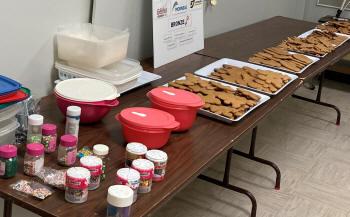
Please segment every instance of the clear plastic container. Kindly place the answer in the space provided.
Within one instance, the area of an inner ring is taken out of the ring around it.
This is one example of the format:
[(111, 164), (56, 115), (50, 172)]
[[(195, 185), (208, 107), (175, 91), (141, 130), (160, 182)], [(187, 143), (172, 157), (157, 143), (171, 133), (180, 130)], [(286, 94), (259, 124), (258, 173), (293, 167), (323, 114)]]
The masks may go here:
[(0, 109), (0, 129), (4, 127), (5, 127), (11, 123), (13, 119), (16, 115), (19, 112), (20, 108), (19, 104), (15, 104), (3, 109)]
[(100, 68), (126, 58), (129, 38), (129, 32), (127, 29), (123, 31), (87, 23), (82, 23), (80, 24), (71, 24), (60, 26), (56, 34), (57, 38), (58, 55), (59, 59), (66, 60), (70, 65), (77, 66), (82, 66), (96, 68)]
[(16, 139), (15, 135), (16, 131), (19, 126), (19, 124), (15, 118), (11, 118), (13, 119), (10, 119), (8, 124), (5, 126), (0, 128), (0, 145), (7, 144), (14, 144)]
[(56, 61), (55, 66), (58, 70), (60, 80), (65, 80), (73, 78), (81, 78), (85, 77), (90, 78), (101, 80), (115, 85), (119, 92), (121, 92), (125, 89), (137, 83), (137, 79), (142, 75), (142, 71), (143, 69), (139, 61), (134, 60), (130, 59), (125, 59), (121, 61), (107, 66), (99, 69), (95, 69), (84, 67), (75, 67), (69, 66), (66, 62), (62, 61)]

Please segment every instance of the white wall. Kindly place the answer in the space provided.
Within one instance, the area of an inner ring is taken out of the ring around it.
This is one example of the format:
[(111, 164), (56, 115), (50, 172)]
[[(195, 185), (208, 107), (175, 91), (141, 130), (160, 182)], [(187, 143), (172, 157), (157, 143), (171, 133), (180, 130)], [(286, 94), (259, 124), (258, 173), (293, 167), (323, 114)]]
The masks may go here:
[[(307, 0), (305, 5), (304, 18), (306, 20), (314, 22), (317, 22), (319, 18), (320, 18), (327, 15), (336, 15), (336, 13), (337, 9), (320, 6), (317, 6), (317, 0)], [(350, 14), (349, 11), (344, 11), (342, 14), (342, 16), (349, 18), (350, 18)]]
[(89, 14), (89, 0), (32, 0), (28, 1), (18, 0), (12, 0), (8, 1), (1, 1), (0, 12), (0, 73), (18, 80), (24, 85), (30, 88), (35, 96), (41, 96), (46, 95), (52, 88), (53, 81), (56, 77), (56, 73), (53, 72), (54, 56), (54, 43), (53, 36), (57, 25), (73, 22), (87, 22)]

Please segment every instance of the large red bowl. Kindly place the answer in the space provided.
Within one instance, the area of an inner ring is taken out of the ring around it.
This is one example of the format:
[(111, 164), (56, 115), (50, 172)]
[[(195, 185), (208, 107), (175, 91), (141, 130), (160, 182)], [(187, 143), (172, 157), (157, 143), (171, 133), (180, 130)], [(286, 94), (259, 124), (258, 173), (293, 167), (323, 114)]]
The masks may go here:
[(110, 110), (114, 107), (118, 106), (119, 102), (117, 99), (108, 101), (94, 102), (83, 102), (70, 100), (62, 97), (55, 93), (56, 99), (57, 104), (61, 112), (65, 115), (66, 115), (67, 107), (72, 106), (79, 106), (81, 109), (81, 113), (80, 122), (83, 123), (93, 123), (99, 121), (104, 117), (105, 117)]

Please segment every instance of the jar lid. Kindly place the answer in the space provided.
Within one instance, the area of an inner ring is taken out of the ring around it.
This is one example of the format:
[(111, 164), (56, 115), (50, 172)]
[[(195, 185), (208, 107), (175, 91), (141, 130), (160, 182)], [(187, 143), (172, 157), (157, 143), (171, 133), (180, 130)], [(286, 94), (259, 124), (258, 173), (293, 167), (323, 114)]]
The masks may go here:
[(44, 120), (44, 117), (41, 115), (37, 114), (33, 114), (29, 116), (28, 119), (28, 124), (31, 125), (42, 125)]
[(147, 151), (147, 147), (141, 143), (133, 142), (132, 143), (128, 143), (126, 147), (126, 150), (131, 153), (139, 155), (145, 155)]
[(154, 162), (166, 162), (168, 160), (168, 156), (167, 155), (164, 151), (158, 150), (149, 150), (146, 154), (146, 158), (151, 161)]
[(80, 116), (81, 114), (81, 108), (78, 106), (70, 106), (66, 108), (68, 109), (67, 110), (66, 115), (69, 116)]
[(117, 171), (117, 176), (125, 180), (127, 180), (132, 182), (134, 181), (138, 181), (140, 178), (140, 174), (137, 170), (130, 168), (122, 168)]
[(113, 185), (108, 188), (108, 192), (107, 201), (110, 205), (117, 207), (127, 207), (132, 205), (133, 201), (133, 190), (129, 187), (125, 185)]
[(26, 147), (27, 154), (31, 155), (32, 156), (38, 156), (44, 154), (44, 146), (42, 144), (36, 143), (31, 143), (33, 144), (28, 144)]
[(86, 167), (93, 167), (102, 166), (103, 163), (101, 159), (95, 156), (85, 156), (81, 158), (80, 161), (81, 166)]
[(61, 135), (60, 142), (61, 140), (60, 144), (65, 147), (72, 147), (76, 145), (77, 143), (77, 137), (76, 137), (73, 135), (63, 135), (62, 137)]
[(66, 174), (68, 174), (66, 175), (72, 178), (79, 179), (85, 179), (89, 180), (90, 178), (90, 171), (88, 169), (81, 167), (73, 167), (68, 169)]
[(150, 161), (146, 159), (135, 159), (137, 160), (133, 160), (132, 165), (133, 168), (141, 170), (149, 170), (154, 169), (154, 165), (153, 162)]
[(44, 124), (42, 127), (42, 134), (45, 135), (51, 135), (56, 134), (57, 127), (55, 126), (57, 125), (51, 124)]
[(108, 155), (109, 151), (109, 147), (107, 145), (101, 144), (97, 144), (93, 146), (93, 153), (96, 155)]
[(152, 101), (158, 102), (159, 103), (166, 104), (171, 106), (182, 107), (199, 108), (203, 106), (204, 105), (204, 101), (202, 100), (200, 96), (191, 92), (183, 90), (170, 87), (159, 87), (151, 90), (147, 95), (150, 99)]
[(0, 157), (5, 158), (9, 158), (16, 157), (17, 155), (17, 147), (13, 145), (9, 144), (5, 144), (7, 145), (0, 146)]
[(116, 118), (123, 123), (131, 126), (134, 127), (146, 129), (170, 129), (168, 130), (176, 129), (179, 125), (179, 123), (175, 121), (175, 120), (174, 116), (166, 112), (157, 109), (141, 107), (132, 107), (134, 108), (129, 108), (122, 110)]

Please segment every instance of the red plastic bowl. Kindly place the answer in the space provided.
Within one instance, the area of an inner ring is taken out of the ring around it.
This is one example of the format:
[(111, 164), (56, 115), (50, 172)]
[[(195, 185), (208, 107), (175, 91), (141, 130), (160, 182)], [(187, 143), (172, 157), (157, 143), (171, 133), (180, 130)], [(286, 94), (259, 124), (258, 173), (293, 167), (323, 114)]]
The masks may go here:
[(79, 106), (81, 109), (81, 113), (80, 122), (83, 123), (93, 123), (99, 121), (104, 117), (105, 117), (110, 110), (114, 107), (115, 107), (120, 103), (117, 99), (109, 101), (97, 102), (91, 102), (91, 103), (75, 101), (63, 98), (57, 94), (55, 94), (56, 98), (56, 101), (59, 108), (63, 115), (66, 115), (67, 107), (72, 106)]
[(179, 127), (179, 124), (172, 115), (160, 110), (149, 108), (136, 107), (134, 108), (129, 108), (125, 109), (115, 117), (122, 125), (122, 131), (124, 138), (127, 142), (137, 142), (141, 143), (145, 145), (150, 149), (158, 149), (164, 146), (168, 141), (170, 137), (171, 132), (175, 129)]
[(175, 117), (175, 120), (179, 122), (180, 124), (179, 128), (176, 129), (175, 132), (180, 132), (188, 130), (192, 127), (196, 119), (197, 115), (197, 111), (204, 105), (204, 101), (197, 95), (193, 93), (183, 90), (167, 87), (160, 87), (152, 89), (147, 95), (151, 103), (152, 107), (169, 113)]

